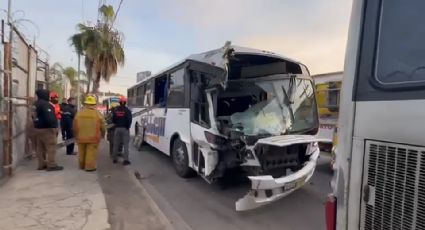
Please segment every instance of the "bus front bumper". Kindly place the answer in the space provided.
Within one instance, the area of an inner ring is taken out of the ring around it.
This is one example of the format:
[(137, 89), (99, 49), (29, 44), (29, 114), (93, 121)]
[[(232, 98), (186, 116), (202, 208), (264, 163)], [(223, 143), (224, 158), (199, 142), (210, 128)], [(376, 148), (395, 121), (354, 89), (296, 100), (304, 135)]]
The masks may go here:
[(305, 183), (309, 181), (313, 174), (317, 164), (317, 160), (319, 156), (320, 151), (318, 148), (310, 155), (310, 159), (305, 164), (303, 168), (294, 173), (290, 175), (278, 178), (274, 178), (270, 175), (258, 176), (252, 176), (248, 177), (251, 181), (251, 190), (243, 198), (239, 199), (236, 203), (236, 211), (244, 211), (254, 209), (259, 207), (273, 202), (288, 195), (304, 185)]

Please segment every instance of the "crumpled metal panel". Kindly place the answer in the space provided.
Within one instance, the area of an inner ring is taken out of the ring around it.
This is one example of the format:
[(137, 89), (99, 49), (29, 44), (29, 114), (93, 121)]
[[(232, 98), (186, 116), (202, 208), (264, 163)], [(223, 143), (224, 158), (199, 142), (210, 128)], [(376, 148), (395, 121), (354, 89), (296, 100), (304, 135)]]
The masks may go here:
[(308, 143), (316, 143), (310, 146), (315, 146), (314, 149), (308, 148), (307, 152), (312, 151), (309, 161), (305, 163), (303, 168), (290, 175), (278, 178), (274, 178), (270, 175), (258, 176), (252, 176), (248, 177), (251, 181), (251, 190), (242, 198), (235, 203), (237, 211), (244, 211), (254, 209), (273, 202), (282, 198), (288, 195), (303, 186), (307, 182), (309, 181), (313, 174), (317, 164), (317, 160), (321, 151), (316, 144), (318, 139), (313, 136), (303, 135), (290, 135), (283, 138), (274, 137), (263, 139), (262, 143), (273, 143), (279, 146), (286, 146), (291, 144)]

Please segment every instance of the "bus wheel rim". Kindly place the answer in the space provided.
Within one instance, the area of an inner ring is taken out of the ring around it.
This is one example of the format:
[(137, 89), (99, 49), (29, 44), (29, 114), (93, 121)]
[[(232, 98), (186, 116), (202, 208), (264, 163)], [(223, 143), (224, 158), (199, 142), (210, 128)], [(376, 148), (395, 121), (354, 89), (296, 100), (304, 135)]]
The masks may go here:
[(184, 164), (184, 158), (185, 160), (184, 152), (183, 148), (181, 146), (176, 149), (175, 161), (179, 166), (183, 166)]

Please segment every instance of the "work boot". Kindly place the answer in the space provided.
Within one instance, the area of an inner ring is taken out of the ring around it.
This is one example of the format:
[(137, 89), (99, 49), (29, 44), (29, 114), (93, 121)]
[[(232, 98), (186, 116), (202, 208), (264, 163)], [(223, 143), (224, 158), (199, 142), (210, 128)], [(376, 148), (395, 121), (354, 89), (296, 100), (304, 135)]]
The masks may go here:
[(38, 167), (37, 170), (43, 170), (47, 169), (47, 166), (40, 166), (42, 167)]
[(63, 170), (63, 167), (61, 166), (56, 165), (56, 166), (47, 167), (46, 170), (47, 171), (58, 171)]
[(126, 160), (124, 160), (123, 163), (124, 167), (125, 165), (129, 165), (132, 163), (130, 161)]

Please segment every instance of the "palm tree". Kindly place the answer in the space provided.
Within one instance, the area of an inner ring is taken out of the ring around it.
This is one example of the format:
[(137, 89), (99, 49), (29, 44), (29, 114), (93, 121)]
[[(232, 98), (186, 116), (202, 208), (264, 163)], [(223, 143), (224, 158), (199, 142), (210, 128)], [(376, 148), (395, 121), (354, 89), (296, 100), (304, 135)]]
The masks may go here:
[(63, 74), (69, 81), (71, 85), (71, 89), (70, 89), (72, 97), (73, 96), (75, 96), (75, 92), (77, 87), (79, 86), (77, 76), (77, 70), (76, 70), (72, 67), (67, 67), (63, 69)]
[(118, 67), (124, 64), (125, 57), (122, 42), (122, 34), (117, 30), (112, 27), (116, 16), (112, 6), (108, 5), (103, 5), (98, 9), (102, 16), (102, 20), (98, 22), (97, 26), (92, 27), (81, 24), (78, 25), (79, 32), (71, 37), (71, 42), (78, 53), (85, 56), (85, 63), (87, 75), (87, 78), (89, 82), (86, 93), (89, 93), (90, 81), (93, 80), (93, 85), (92, 92), (97, 93), (100, 85), (100, 81), (103, 80), (109, 82), (110, 78), (117, 73)]
[(100, 85), (100, 81), (103, 80), (109, 82), (110, 78), (118, 72), (118, 66), (124, 66), (125, 56), (122, 41), (122, 34), (117, 30), (113, 28), (113, 24), (116, 18), (116, 15), (112, 6), (108, 5), (102, 5), (99, 10), (102, 16), (102, 20), (97, 24), (97, 29), (102, 36), (101, 46), (97, 56), (95, 59), (94, 66), (96, 72), (96, 76), (93, 83), (93, 92), (97, 93)]
[(94, 27), (90, 27), (83, 24), (78, 24), (77, 27), (80, 32), (71, 36), (70, 40), (72, 45), (75, 49), (79, 57), (85, 55), (85, 61), (84, 61), (86, 69), (88, 83), (87, 84), (86, 94), (90, 93), (90, 84), (93, 78), (93, 73), (94, 61), (98, 55), (98, 50), (100, 50), (101, 40), (102, 40), (101, 35)]

